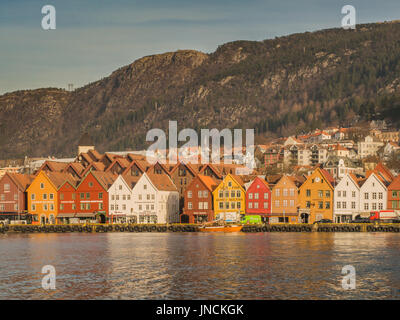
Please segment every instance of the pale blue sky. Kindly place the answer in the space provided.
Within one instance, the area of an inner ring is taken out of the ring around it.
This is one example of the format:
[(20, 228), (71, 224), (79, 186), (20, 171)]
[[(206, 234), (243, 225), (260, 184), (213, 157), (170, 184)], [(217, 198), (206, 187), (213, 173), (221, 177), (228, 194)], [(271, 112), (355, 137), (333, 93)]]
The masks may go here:
[[(400, 18), (400, 0), (375, 1), (367, 0), (282, 0), (278, 1), (264, 0), (204, 0), (198, 1), (182, 0), (47, 0), (0, 0), (0, 93), (23, 89), (31, 89), (43, 87), (56, 87), (65, 88), (69, 82), (78, 87), (106, 76), (116, 69), (132, 62), (142, 56), (181, 49), (193, 49), (211, 53), (221, 44), (236, 40), (262, 40), (288, 34), (335, 27), (340, 27), (342, 6), (348, 4), (356, 6), (358, 23), (395, 20)], [(57, 30), (43, 31), (41, 25), (42, 16), (41, 7), (47, 4), (55, 5), (57, 15)]]

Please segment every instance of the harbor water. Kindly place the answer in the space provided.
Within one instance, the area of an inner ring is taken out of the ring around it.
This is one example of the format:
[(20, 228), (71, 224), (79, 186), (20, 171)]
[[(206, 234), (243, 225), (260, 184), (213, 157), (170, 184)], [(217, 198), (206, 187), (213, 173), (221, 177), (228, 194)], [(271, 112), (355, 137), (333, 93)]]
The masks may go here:
[[(316, 233), (214, 233), (103, 233), (97, 234), (76, 233), (0, 234), (0, 299), (298, 299), (400, 299), (400, 234), (392, 233)], [(46, 290), (42, 288), (42, 268), (47, 265), (54, 266), (56, 273), (56, 290)], [(342, 286), (343, 277), (342, 268), (348, 265), (355, 267), (355, 289), (345, 290)]]

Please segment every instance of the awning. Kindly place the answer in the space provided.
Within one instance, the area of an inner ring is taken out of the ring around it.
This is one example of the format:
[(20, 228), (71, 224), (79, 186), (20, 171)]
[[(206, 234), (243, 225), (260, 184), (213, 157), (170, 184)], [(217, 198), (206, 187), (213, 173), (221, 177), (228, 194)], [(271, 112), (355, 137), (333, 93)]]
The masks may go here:
[(75, 214), (73, 213), (59, 213), (56, 218), (73, 218)]
[(96, 217), (96, 213), (77, 213), (76, 212), (75, 217), (80, 218), (92, 218)]

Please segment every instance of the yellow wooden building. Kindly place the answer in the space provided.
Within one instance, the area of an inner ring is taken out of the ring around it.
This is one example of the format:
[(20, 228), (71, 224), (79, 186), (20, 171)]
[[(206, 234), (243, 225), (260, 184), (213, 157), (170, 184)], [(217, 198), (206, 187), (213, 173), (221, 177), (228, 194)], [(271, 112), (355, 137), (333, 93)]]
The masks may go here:
[(325, 169), (317, 168), (299, 188), (299, 217), (303, 223), (312, 223), (324, 219), (328, 219), (333, 220), (333, 205), (334, 185), (335, 183), (333, 177)]
[(27, 210), (29, 214), (33, 215), (34, 219), (33, 223), (46, 224), (56, 224), (56, 220), (58, 212), (58, 188), (68, 179), (69, 175), (65, 173), (55, 172), (46, 172), (45, 170), (41, 170), (35, 177), (31, 184), (27, 189)]
[(240, 220), (240, 215), (245, 214), (245, 192), (244, 185), (243, 181), (240, 176), (228, 174), (223, 180), (216, 188), (213, 192), (214, 206), (214, 215), (215, 219), (223, 219), (227, 221), (233, 221)]

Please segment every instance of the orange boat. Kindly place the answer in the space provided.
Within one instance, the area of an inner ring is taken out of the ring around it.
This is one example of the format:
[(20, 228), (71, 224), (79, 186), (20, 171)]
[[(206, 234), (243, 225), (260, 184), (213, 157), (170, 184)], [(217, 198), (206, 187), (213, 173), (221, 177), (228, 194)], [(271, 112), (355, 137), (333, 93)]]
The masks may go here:
[(204, 232), (239, 232), (242, 230), (243, 226), (241, 225), (224, 225), (222, 226), (204, 226), (199, 228), (199, 231)]

